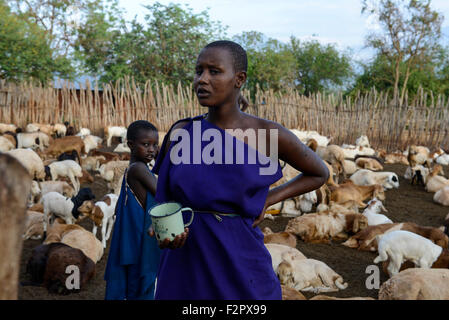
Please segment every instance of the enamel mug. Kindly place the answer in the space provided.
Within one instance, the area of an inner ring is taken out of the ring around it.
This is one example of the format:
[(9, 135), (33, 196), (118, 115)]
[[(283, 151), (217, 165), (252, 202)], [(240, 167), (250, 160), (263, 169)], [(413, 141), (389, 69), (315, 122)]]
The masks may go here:
[[(181, 204), (174, 202), (167, 202), (156, 205), (148, 210), (152, 220), (152, 224), (156, 237), (158, 241), (162, 241), (167, 238), (173, 241), (176, 236), (184, 232), (184, 228), (190, 225), (193, 221), (194, 213), (191, 208), (182, 208)], [(190, 221), (184, 225), (182, 213), (185, 211), (191, 211), (191, 217)]]

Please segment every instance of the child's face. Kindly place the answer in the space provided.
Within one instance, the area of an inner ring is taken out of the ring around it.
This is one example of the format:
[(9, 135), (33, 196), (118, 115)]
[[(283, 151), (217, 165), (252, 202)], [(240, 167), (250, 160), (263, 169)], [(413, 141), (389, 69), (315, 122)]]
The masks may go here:
[(141, 130), (138, 135), (138, 138), (132, 141), (130, 139), (128, 142), (128, 146), (130, 147), (132, 156), (136, 158), (136, 160), (142, 161), (146, 163), (150, 162), (157, 156), (159, 139), (158, 138), (158, 133), (155, 131), (145, 130)]
[(220, 106), (228, 102), (234, 103), (238, 93), (238, 88), (240, 88), (244, 81), (241, 84), (240, 73), (235, 73), (233, 62), (233, 58), (228, 50), (216, 47), (202, 50), (198, 58), (195, 69), (194, 88), (196, 94), (201, 105), (211, 107), (216, 106)]

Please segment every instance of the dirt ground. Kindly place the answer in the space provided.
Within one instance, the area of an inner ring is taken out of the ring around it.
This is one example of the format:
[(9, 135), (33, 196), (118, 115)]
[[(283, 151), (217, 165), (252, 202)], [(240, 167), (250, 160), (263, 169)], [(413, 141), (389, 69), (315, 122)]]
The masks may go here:
[[(369, 275), (365, 272), (368, 265), (373, 265), (373, 260), (377, 254), (348, 248), (338, 243), (324, 244), (308, 244), (298, 240), (297, 248), (309, 258), (321, 260), (343, 277), (348, 283), (348, 288), (335, 293), (327, 294), (338, 297), (347, 297), (360, 296), (377, 298), (379, 290), (366, 288), (365, 281)], [(402, 165), (385, 165), (384, 171), (392, 171), (398, 174), (400, 181), (400, 188), (386, 191), (386, 200), (384, 204), (388, 211), (386, 215), (395, 222), (414, 222), (420, 225), (438, 227), (443, 223), (445, 217), (449, 211), (449, 207), (444, 207), (433, 202), (433, 193), (427, 193), (422, 186), (410, 185), (410, 182), (403, 178), (406, 167)], [(104, 300), (105, 282), (103, 278), (109, 250), (110, 239), (103, 257), (96, 266), (96, 275), (81, 292), (65, 296), (49, 294), (45, 288), (32, 286), (19, 286), (19, 299), (36, 300), (61, 300), (65, 299), (74, 300)], [(21, 260), (20, 281), (31, 280), (25, 272), (25, 268), (33, 248), (41, 244), (41, 240), (30, 240), (24, 242)], [(266, 219), (260, 224), (260, 228), (269, 227), (275, 232), (283, 231), (290, 218), (278, 217), (273, 221)], [(107, 191), (105, 182), (97, 176), (94, 183), (81, 186), (91, 187), (97, 199), (101, 198)], [(91, 221), (84, 221), (80, 224), (89, 230), (93, 229)], [(381, 284), (388, 279), (381, 271), (380, 276)], [(305, 293), (306, 298), (311, 298), (313, 294)], [(445, 173), (449, 174), (449, 167), (444, 167)]]

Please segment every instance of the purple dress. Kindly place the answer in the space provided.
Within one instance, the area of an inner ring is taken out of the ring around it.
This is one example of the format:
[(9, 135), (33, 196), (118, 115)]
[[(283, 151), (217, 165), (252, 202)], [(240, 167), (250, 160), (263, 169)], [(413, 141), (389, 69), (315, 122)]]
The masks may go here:
[[(175, 201), (194, 210), (195, 214), (186, 243), (182, 248), (173, 250), (167, 249), (162, 250), (158, 273), (155, 299), (163, 299), (176, 300), (180, 299), (249, 300), (261, 299), (266, 300), (281, 299), (281, 289), (279, 281), (272, 268), (271, 257), (263, 242), (263, 235), (258, 227), (253, 228), (252, 223), (261, 212), (264, 206), (270, 185), (283, 177), (278, 161), (276, 171), (273, 175), (261, 175), (259, 170), (263, 165), (258, 160), (256, 164), (248, 164), (247, 157), (244, 164), (205, 164), (202, 158), (200, 164), (174, 164), (170, 159), (170, 152), (181, 140), (173, 143), (164, 158), (160, 152), (153, 170), (158, 176), (157, 192), (155, 197), (157, 202)], [(189, 120), (188, 124), (183, 128), (193, 137), (193, 122), (201, 125), (201, 133), (211, 128), (222, 135), (222, 145), (225, 149), (225, 137), (228, 133), (204, 119), (204, 115)], [(253, 148), (232, 136), (234, 151), (239, 144), (243, 144), (245, 155)], [(190, 163), (194, 163), (193, 139), (190, 139)], [(165, 150), (170, 131), (165, 137), (161, 150)], [(238, 214), (238, 216), (217, 215), (213, 212)], [(204, 141), (201, 144), (201, 151), (211, 142)], [(190, 214), (186, 213), (183, 220), (188, 221)], [(238, 152), (234, 152), (233, 158), (235, 162)], [(225, 163), (225, 151), (221, 157)]]

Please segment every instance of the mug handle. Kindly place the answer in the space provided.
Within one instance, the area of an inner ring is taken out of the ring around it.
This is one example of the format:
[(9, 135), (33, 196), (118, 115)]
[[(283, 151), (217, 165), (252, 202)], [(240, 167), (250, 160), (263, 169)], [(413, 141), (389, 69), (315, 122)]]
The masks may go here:
[(183, 226), (188, 227), (193, 221), (194, 216), (194, 212), (191, 208), (185, 207), (187, 208), (183, 208), (182, 207), (181, 212), (186, 211), (191, 211), (192, 214), (191, 217), (190, 221), (186, 224)]

